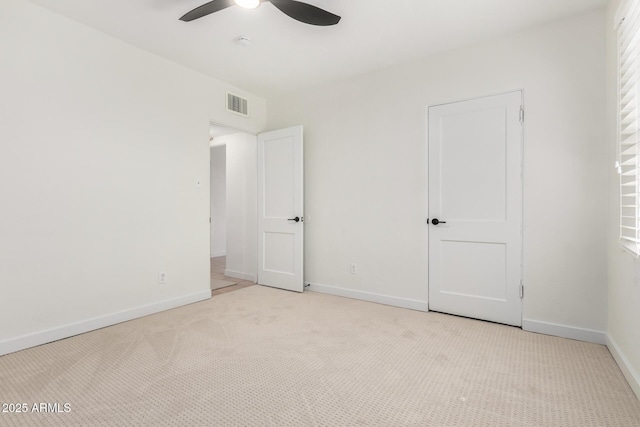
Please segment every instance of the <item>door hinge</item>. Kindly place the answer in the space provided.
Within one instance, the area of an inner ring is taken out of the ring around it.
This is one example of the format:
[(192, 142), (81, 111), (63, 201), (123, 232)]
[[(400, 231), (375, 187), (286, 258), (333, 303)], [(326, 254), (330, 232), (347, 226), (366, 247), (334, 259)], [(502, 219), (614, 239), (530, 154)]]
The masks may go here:
[(521, 280), (519, 288), (519, 295), (522, 300), (524, 296), (524, 286)]
[(523, 123), (524, 121), (524, 108), (522, 107), (520, 107), (519, 115), (519, 119), (520, 123)]

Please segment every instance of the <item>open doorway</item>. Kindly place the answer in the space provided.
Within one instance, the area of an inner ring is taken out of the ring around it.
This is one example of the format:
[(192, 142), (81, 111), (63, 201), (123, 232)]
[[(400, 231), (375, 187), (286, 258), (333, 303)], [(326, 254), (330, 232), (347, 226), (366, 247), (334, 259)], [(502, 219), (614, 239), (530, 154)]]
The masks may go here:
[(211, 215), (210, 238), (211, 272), (211, 287), (213, 295), (227, 292), (255, 284), (257, 277), (257, 173), (256, 169), (257, 149), (256, 136), (230, 128), (211, 123), (210, 130), (210, 211)]

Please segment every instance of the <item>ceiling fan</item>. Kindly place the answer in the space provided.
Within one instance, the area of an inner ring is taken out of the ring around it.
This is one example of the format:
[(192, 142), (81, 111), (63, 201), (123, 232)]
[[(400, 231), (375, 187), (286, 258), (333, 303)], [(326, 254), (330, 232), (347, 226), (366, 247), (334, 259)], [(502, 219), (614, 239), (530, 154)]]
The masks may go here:
[(198, 7), (192, 10), (180, 18), (180, 20), (187, 22), (197, 19), (229, 7), (235, 5), (248, 9), (254, 9), (264, 2), (269, 2), (285, 14), (294, 19), (307, 24), (319, 26), (328, 26), (337, 24), (340, 21), (341, 17), (315, 6), (305, 3), (293, 0), (213, 0)]

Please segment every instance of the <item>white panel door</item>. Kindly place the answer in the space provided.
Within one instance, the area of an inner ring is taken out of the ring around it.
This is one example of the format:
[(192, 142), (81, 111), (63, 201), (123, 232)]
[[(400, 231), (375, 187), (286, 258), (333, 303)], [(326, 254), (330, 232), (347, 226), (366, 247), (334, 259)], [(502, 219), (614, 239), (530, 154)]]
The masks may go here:
[(437, 311), (512, 325), (521, 326), (522, 306), (520, 293), (522, 254), (522, 127), (521, 119), (522, 93), (518, 92), (432, 107), (428, 111), (429, 138), (429, 310)]
[(300, 292), (304, 291), (303, 276), (303, 245), (304, 241), (303, 206), (303, 130), (302, 125), (258, 135), (258, 283), (264, 285)]

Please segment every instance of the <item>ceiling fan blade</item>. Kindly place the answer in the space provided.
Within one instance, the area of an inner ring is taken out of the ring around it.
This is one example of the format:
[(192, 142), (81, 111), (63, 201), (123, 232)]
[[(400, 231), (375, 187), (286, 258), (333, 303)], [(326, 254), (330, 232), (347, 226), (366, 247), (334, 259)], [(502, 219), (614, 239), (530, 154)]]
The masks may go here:
[(320, 26), (328, 26), (337, 24), (340, 21), (341, 17), (312, 5), (292, 0), (268, 0), (281, 11), (290, 17), (304, 23)]
[(236, 4), (235, 3), (234, 0), (213, 0), (198, 7), (190, 11), (180, 18), (181, 22), (182, 21), (188, 22), (197, 19), (226, 8)]

